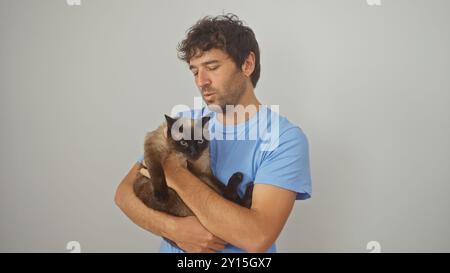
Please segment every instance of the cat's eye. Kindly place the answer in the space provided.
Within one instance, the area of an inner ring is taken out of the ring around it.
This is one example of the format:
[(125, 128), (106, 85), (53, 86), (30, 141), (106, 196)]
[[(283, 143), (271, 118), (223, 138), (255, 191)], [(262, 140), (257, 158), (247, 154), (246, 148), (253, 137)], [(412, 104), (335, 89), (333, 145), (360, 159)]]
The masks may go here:
[(181, 140), (180, 143), (182, 146), (188, 146), (187, 142), (183, 140)]
[(199, 144), (203, 144), (204, 140), (202, 139), (203, 140), (198, 140), (197, 143)]

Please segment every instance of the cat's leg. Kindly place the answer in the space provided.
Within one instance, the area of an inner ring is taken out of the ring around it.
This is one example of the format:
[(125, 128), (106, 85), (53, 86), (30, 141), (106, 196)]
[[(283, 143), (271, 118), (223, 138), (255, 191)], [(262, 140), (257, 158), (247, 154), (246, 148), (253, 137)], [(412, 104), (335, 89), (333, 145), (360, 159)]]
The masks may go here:
[(240, 172), (235, 172), (230, 178), (227, 187), (227, 198), (247, 208), (250, 208), (252, 203), (253, 182), (248, 185), (245, 192), (244, 196), (241, 198), (238, 194), (238, 188), (241, 183), (242, 183), (243, 179), (243, 174)]
[(153, 162), (150, 167), (149, 170), (153, 186), (155, 198), (160, 202), (165, 202), (168, 200), (169, 196), (168, 187), (165, 178), (164, 172), (160, 163), (161, 162)]
[(235, 192), (237, 192), (239, 185), (242, 183), (243, 179), (243, 174), (240, 172), (235, 172), (230, 178), (227, 185), (227, 188), (234, 191)]

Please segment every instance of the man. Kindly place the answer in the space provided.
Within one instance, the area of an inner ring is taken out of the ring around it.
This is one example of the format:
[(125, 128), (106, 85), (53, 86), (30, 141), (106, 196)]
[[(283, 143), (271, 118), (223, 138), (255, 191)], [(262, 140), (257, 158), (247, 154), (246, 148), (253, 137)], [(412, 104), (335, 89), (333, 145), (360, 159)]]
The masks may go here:
[[(239, 190), (242, 195), (249, 183), (254, 183), (252, 202), (251, 208), (245, 208), (227, 200), (212, 190), (191, 173), (185, 166), (171, 157), (162, 164), (168, 185), (176, 191), (196, 216), (182, 217), (175, 217), (146, 207), (133, 193), (133, 182), (138, 171), (146, 175), (145, 169), (139, 169), (140, 164), (135, 164), (118, 187), (115, 199), (116, 203), (135, 224), (157, 235), (166, 237), (176, 243), (179, 249), (162, 240), (160, 252), (243, 252), (276, 252), (275, 242), (288, 218), (296, 199), (308, 199), (311, 193), (308, 142), (302, 130), (280, 115), (261, 105), (254, 93), (260, 73), (259, 47), (252, 30), (246, 26), (234, 15), (212, 17), (206, 17), (196, 23), (178, 47), (180, 59), (187, 62), (205, 102), (209, 106), (219, 106), (219, 108), (209, 107), (181, 114), (197, 118), (208, 114), (213, 114), (210, 124), (210, 130), (214, 129), (215, 136), (210, 143), (211, 168), (220, 181), (227, 181), (234, 172), (239, 171), (245, 175)], [(266, 128), (259, 129), (271, 138), (268, 145), (267, 138), (247, 139), (241, 140), (241, 136), (251, 135), (261, 123), (261, 117), (267, 113), (272, 117), (265, 122)], [(227, 108), (227, 105), (242, 107)], [(226, 136), (222, 140), (219, 136)]]

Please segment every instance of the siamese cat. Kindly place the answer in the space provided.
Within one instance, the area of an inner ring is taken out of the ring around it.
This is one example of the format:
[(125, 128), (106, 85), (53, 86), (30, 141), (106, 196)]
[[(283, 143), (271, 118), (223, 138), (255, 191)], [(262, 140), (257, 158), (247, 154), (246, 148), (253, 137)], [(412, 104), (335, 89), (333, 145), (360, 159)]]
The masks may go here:
[(193, 213), (174, 190), (167, 186), (161, 162), (167, 158), (170, 153), (175, 153), (179, 159), (187, 161), (187, 168), (197, 177), (212, 189), (227, 199), (245, 207), (249, 208), (251, 203), (253, 183), (247, 188), (243, 198), (238, 195), (237, 189), (243, 178), (243, 174), (239, 172), (234, 173), (230, 178), (226, 186), (213, 175), (210, 167), (209, 150), (209, 142), (204, 133), (208, 131), (206, 126), (211, 116), (206, 116), (199, 119), (181, 118), (171, 118), (165, 114), (166, 121), (155, 130), (146, 135), (144, 146), (144, 161), (150, 175), (149, 178), (139, 173), (134, 184), (134, 191), (137, 197), (142, 200), (145, 205), (151, 208), (181, 217), (193, 215)]

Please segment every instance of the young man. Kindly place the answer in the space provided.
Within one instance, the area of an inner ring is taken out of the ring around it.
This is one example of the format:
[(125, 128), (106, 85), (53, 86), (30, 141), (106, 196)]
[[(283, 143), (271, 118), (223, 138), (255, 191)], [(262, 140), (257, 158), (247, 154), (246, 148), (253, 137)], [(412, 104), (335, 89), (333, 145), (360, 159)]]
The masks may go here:
[[(168, 185), (176, 191), (196, 216), (176, 217), (148, 208), (134, 195), (133, 188), (135, 177), (138, 172), (146, 174), (145, 169), (139, 170), (140, 163), (135, 164), (117, 188), (115, 202), (127, 216), (137, 225), (157, 235), (166, 237), (176, 243), (179, 249), (162, 240), (160, 252), (243, 252), (276, 252), (275, 243), (292, 209), (296, 199), (308, 199), (311, 193), (308, 141), (301, 129), (261, 104), (253, 93), (260, 75), (259, 47), (252, 30), (246, 26), (234, 15), (212, 17), (206, 17), (196, 23), (179, 46), (179, 58), (187, 62), (204, 100), (208, 106), (219, 106), (219, 108), (208, 107), (180, 114), (197, 118), (208, 114), (213, 116), (209, 124), (210, 129), (216, 137), (211, 139), (210, 146), (211, 167), (215, 176), (221, 181), (226, 181), (237, 170), (245, 175), (239, 190), (242, 195), (249, 183), (254, 183), (252, 202), (251, 208), (242, 207), (225, 199), (203, 183), (181, 164), (171, 157), (162, 164)], [(254, 132), (265, 132), (265, 137), (249, 138)], [(231, 110), (227, 106), (240, 106)]]

